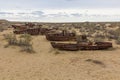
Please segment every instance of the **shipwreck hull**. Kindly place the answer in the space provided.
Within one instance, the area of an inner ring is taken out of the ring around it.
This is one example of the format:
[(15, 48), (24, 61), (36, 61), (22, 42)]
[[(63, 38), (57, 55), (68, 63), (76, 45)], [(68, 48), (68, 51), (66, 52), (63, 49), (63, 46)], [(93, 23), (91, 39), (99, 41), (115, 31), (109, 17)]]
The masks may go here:
[(31, 29), (27, 29), (27, 34), (34, 35), (39, 35), (40, 33), (40, 29), (38, 28), (35, 28)]
[(40, 31), (41, 35), (45, 35), (52, 30), (54, 29), (42, 28), (40, 28)]
[(75, 34), (70, 33), (66, 34), (58, 33), (60, 34), (46, 34), (46, 39), (50, 41), (75, 41), (76, 39)]
[(59, 43), (51, 42), (51, 44), (53, 48), (57, 48), (57, 49), (61, 50), (74, 51), (78, 51), (79, 50), (77, 45), (75, 44), (70, 44), (72, 43), (67, 44), (63, 43)]
[(22, 25), (12, 25), (12, 27), (16, 30), (26, 30), (28, 28), (26, 26)]
[(47, 36), (46, 34), (46, 39), (50, 41), (73, 41), (77, 39), (75, 37), (63, 36)]
[(105, 50), (111, 48), (112, 48), (112, 43), (105, 43), (104, 41), (104, 44), (92, 45), (91, 46), (89, 42), (88, 45), (79, 44), (75, 43), (59, 43), (51, 42), (52, 47), (55, 48), (59, 49), (60, 50), (74, 51), (83, 50)]
[(94, 46), (90, 45), (92, 46), (79, 46), (79, 50), (105, 50), (111, 48), (108, 46), (97, 46), (99, 45)]
[(105, 47), (103, 46), (113, 47), (112, 44), (113, 43), (107, 42), (97, 42), (94, 44), (102, 46)]
[(50, 32), (50, 29), (46, 29), (36, 28), (30, 28), (28, 29), (22, 30), (18, 30), (12, 31), (16, 34), (22, 34), (26, 33), (32, 35), (41, 35), (39, 34), (43, 35), (47, 33), (49, 30)]
[(38, 28), (35, 28), (31, 29), (21, 30), (17, 30), (13, 32), (16, 34), (24, 34), (24, 33), (32, 35), (39, 35), (40, 33), (40, 29)]
[(25, 30), (16, 30), (12, 32), (15, 34), (24, 34), (28, 32)]

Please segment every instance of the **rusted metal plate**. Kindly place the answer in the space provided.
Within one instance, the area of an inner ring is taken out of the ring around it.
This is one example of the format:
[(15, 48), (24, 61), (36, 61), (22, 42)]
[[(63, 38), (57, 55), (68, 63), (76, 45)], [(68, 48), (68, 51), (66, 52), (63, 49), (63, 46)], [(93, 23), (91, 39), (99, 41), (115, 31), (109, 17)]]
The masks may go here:
[(91, 44), (86, 42), (86, 44), (84, 43), (85, 44), (80, 43), (82, 44), (72, 43), (74, 44), (68, 43), (59, 43), (51, 42), (52, 47), (55, 48), (62, 50), (74, 51), (81, 50), (103, 50), (107, 49), (112, 48), (112, 43), (108, 42), (97, 42), (95, 43), (96, 45)]

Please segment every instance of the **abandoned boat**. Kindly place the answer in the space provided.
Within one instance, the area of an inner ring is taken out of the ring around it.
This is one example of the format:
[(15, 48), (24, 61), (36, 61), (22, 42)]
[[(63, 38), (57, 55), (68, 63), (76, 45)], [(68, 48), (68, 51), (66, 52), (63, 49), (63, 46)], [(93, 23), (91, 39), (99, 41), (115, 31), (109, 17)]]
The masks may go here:
[(51, 42), (52, 47), (60, 50), (74, 51), (83, 50), (103, 50), (107, 49), (112, 48), (112, 43), (108, 42), (95, 42), (94, 44), (90, 42), (85, 42), (77, 44), (79, 43), (63, 43), (55, 42)]
[(76, 38), (76, 34), (74, 33), (68, 33), (65, 31), (60, 32), (62, 33), (47, 33), (46, 35), (46, 39), (50, 41), (74, 41)]

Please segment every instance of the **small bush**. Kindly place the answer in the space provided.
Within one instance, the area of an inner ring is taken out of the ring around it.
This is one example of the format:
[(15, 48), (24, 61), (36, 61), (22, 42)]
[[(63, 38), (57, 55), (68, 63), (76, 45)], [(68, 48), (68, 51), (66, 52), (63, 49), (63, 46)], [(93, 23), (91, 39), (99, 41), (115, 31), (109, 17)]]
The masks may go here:
[(94, 38), (94, 42), (103, 42), (104, 40), (105, 39), (99, 38)]
[(119, 44), (120, 46), (120, 35), (116, 41), (116, 44)]
[(60, 54), (59, 50), (55, 49), (54, 55), (55, 53), (55, 55)]
[(17, 45), (18, 43), (18, 41), (15, 35), (11, 34), (6, 34), (8, 35), (4, 35), (5, 38), (8, 43), (8, 45)]
[(32, 45), (28, 46), (23, 46), (21, 51), (22, 51), (25, 52), (23, 51), (30, 53), (35, 53), (34, 49), (33, 49)]
[(30, 41), (31, 43), (32, 37), (31, 36), (27, 34), (24, 34), (19, 37), (20, 39), (19, 40), (19, 44), (17, 45), (22, 46), (30, 46), (31, 45)]
[(32, 38), (30, 35), (26, 34), (21, 35), (18, 39), (17, 39), (16, 35), (12, 34), (8, 34), (4, 36), (6, 40), (8, 43), (8, 45), (4, 47), (8, 47), (10, 45), (18, 46), (22, 48), (22, 51), (25, 51), (31, 53), (35, 52), (33, 49), (31, 42)]
[(19, 37), (22, 38), (28, 41), (29, 43), (32, 39), (31, 35), (27, 34), (24, 34)]
[(3, 26), (0, 26), (0, 32), (3, 32), (5, 29)]
[(56, 55), (61, 53), (57, 51), (55, 53)]

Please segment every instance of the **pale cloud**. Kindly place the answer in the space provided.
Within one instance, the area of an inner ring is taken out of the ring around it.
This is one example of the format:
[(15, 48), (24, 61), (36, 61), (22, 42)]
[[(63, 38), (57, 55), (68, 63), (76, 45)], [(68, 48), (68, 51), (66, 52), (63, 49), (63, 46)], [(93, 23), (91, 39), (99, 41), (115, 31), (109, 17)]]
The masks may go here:
[(0, 18), (3, 19), (13, 20), (22, 21), (36, 21), (40, 22), (38, 21), (45, 22), (79, 22), (83, 21), (81, 22), (86, 21), (119, 21), (120, 19), (120, 11), (116, 9), (100, 9), (102, 10), (98, 9), (100, 10), (94, 9), (73, 9), (75, 10), (71, 9), (67, 9), (55, 10), (56, 9), (52, 10), (48, 9), (50, 10), (1, 10), (0, 13)]
[(8, 12), (0, 12), (0, 15), (12, 14), (14, 13)]

